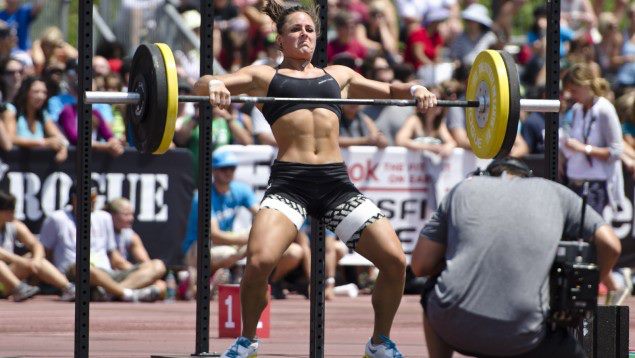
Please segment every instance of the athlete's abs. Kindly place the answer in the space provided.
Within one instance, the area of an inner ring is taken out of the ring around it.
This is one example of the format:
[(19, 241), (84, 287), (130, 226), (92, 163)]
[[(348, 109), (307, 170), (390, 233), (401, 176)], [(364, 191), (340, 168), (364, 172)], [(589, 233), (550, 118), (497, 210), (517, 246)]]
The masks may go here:
[(339, 120), (336, 114), (329, 110), (322, 108), (314, 108), (312, 109), (300, 109), (280, 117), (272, 126), (272, 130), (278, 145), (278, 160), (290, 162), (310, 164), (323, 164), (343, 161), (340, 151), (338, 140)]

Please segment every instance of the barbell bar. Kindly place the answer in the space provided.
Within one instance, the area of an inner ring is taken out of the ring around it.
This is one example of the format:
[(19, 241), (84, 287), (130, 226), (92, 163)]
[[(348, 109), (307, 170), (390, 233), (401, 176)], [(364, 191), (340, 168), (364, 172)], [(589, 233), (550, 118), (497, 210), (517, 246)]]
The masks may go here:
[[(512, 148), (516, 136), (520, 110), (538, 112), (560, 112), (560, 100), (538, 99), (520, 99), (519, 82), (517, 69), (512, 56), (504, 51), (484, 50), (476, 57), (469, 74), (466, 93), (467, 100), (438, 100), (437, 105), (441, 107), (463, 107), (466, 111), (466, 130), (473, 151), (479, 158), (496, 158), (506, 156)], [(209, 96), (178, 95), (178, 80), (175, 60), (169, 47), (164, 44), (140, 44), (133, 57), (128, 86), (129, 92), (110, 92), (88, 91), (84, 93), (83, 101), (88, 104), (104, 103), (111, 104), (127, 104), (127, 126), (132, 133), (135, 144), (138, 150), (145, 153), (162, 154), (168, 150), (173, 139), (178, 106), (178, 102), (209, 102)], [(231, 101), (235, 103), (289, 103), (378, 105), (383, 106), (416, 106), (416, 99), (368, 99), (322, 98), (256, 97), (241, 96), (231, 96)]]
[[(416, 100), (410, 99), (358, 99), (336, 98), (301, 98), (279, 97), (237, 96), (231, 96), (231, 102), (236, 103), (286, 103), (290, 102), (297, 103), (320, 103), (347, 105), (363, 105), (408, 106), (416, 106)], [(109, 104), (132, 104), (136, 105), (139, 101), (141, 96), (137, 93), (131, 92), (87, 91), (84, 98), (86, 104), (92, 104), (102, 103)], [(540, 112), (559, 112), (560, 100), (534, 99), (520, 99), (521, 110), (525, 111)], [(437, 100), (437, 106), (442, 107), (470, 107), (479, 108), (484, 101), (482, 98), (478, 100)], [(184, 95), (178, 95), (178, 102), (209, 102), (209, 96)]]

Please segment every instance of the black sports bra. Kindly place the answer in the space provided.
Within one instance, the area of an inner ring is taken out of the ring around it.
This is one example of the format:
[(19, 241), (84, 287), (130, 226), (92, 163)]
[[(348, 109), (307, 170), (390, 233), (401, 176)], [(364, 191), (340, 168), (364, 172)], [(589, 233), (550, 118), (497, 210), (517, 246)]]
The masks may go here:
[[(278, 68), (269, 85), (267, 97), (291, 97), (314, 98), (341, 98), (341, 93), (339, 85), (335, 79), (325, 71), (325, 75), (314, 78), (296, 78), (278, 73)], [(341, 119), (341, 109), (339, 105), (331, 104), (321, 104), (299, 103), (287, 102), (289, 103), (265, 103), (262, 108), (263, 115), (271, 126), (280, 117), (286, 114), (300, 109), (323, 108), (331, 110)]]

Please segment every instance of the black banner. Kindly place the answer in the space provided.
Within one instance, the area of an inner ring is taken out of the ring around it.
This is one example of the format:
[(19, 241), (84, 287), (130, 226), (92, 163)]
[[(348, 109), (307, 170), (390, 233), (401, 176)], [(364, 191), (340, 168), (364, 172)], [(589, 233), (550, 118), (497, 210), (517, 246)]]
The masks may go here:
[[(182, 256), (180, 246), (184, 237), (193, 192), (195, 188), (193, 177), (193, 160), (189, 151), (182, 149), (174, 149), (161, 156), (146, 155), (130, 149), (121, 156), (114, 158), (107, 154), (94, 152), (92, 156), (91, 176), (98, 184), (97, 208), (101, 208), (106, 201), (122, 196), (130, 199), (135, 209), (135, 222), (133, 227), (140, 235), (151, 257), (162, 259), (168, 264), (182, 264)], [(68, 159), (63, 163), (59, 164), (54, 161), (54, 153), (47, 150), (16, 150), (0, 154), (2, 160), (0, 188), (16, 196), (16, 218), (24, 222), (33, 232), (37, 234), (45, 217), (52, 212), (68, 205), (68, 191), (74, 179), (75, 167), (75, 150), (69, 149)]]

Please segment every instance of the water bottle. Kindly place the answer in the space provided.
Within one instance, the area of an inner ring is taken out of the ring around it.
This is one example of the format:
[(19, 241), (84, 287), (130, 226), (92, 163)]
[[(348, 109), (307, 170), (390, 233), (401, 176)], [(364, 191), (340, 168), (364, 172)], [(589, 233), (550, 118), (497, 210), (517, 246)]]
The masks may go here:
[(167, 289), (165, 302), (171, 303), (175, 301), (176, 292), (177, 286), (175, 277), (173, 272), (170, 270), (167, 275), (166, 278), (166, 283)]
[(190, 286), (190, 275), (188, 270), (182, 270), (177, 273), (178, 282), (177, 295), (177, 299), (187, 300), (191, 299)]

